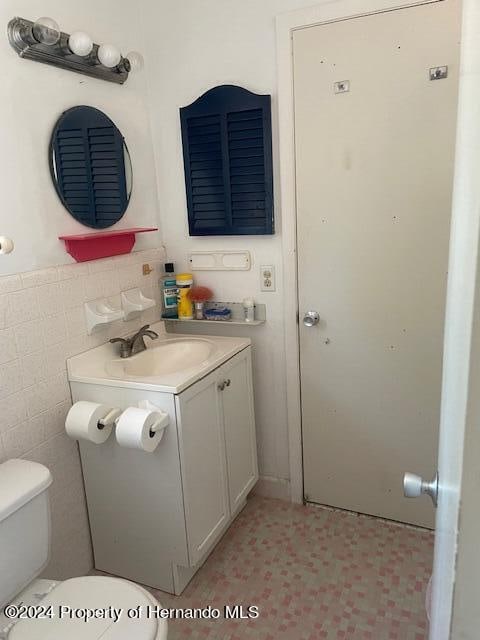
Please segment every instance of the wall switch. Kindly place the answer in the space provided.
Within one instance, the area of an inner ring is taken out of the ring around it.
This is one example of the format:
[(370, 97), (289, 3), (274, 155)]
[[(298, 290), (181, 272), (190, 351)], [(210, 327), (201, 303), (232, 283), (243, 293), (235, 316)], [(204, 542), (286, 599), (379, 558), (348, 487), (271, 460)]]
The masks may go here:
[(275, 291), (276, 286), (275, 279), (275, 270), (274, 266), (270, 265), (264, 265), (260, 267), (261, 285), (261, 291)]

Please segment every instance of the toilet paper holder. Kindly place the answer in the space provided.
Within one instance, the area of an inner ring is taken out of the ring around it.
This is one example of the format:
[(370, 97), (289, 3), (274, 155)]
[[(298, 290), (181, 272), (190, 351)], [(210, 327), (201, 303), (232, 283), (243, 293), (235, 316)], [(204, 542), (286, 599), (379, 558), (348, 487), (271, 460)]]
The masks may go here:
[(138, 407), (140, 408), (158, 412), (163, 414), (161, 418), (152, 425), (149, 432), (150, 438), (154, 437), (156, 432), (163, 430), (169, 425), (170, 419), (168, 413), (164, 413), (160, 408), (153, 403), (148, 400), (139, 400)]
[[(139, 444), (135, 439), (136, 435), (134, 431), (134, 448), (139, 448), (151, 453), (159, 444), (170, 421), (169, 414), (147, 400), (139, 401), (139, 408), (129, 407), (122, 409), (89, 401), (78, 401), (73, 404), (68, 413), (65, 422), (65, 427), (68, 435), (74, 439), (87, 440), (96, 444), (103, 444), (109, 437), (114, 428), (117, 441), (123, 446), (131, 446), (130, 435), (125, 442), (125, 432), (119, 440), (118, 433), (119, 429), (125, 431), (125, 426), (130, 429), (131, 413), (140, 409), (147, 410), (146, 416), (141, 412), (140, 418), (134, 415), (134, 420), (140, 419), (140, 439)], [(126, 418), (127, 424), (121, 424), (122, 417)], [(150, 416), (150, 412), (157, 414)], [(129, 412), (128, 416), (124, 415)]]
[(108, 412), (106, 416), (98, 420), (97, 425), (97, 429), (101, 430), (108, 426), (115, 425), (123, 411), (117, 408), (113, 408)]
[[(112, 408), (106, 415), (97, 422), (97, 428), (101, 430), (112, 425), (115, 426), (123, 412), (123, 410), (116, 408)], [(155, 433), (164, 429), (169, 425), (169, 414), (164, 414), (160, 419), (155, 422), (149, 430), (149, 434), (152, 439), (155, 435)], [(144, 403), (140, 402), (141, 408), (148, 408), (157, 410), (159, 409), (147, 401)]]
[(154, 423), (150, 429), (149, 432), (150, 437), (153, 438), (158, 431), (163, 430), (168, 426), (169, 422), (169, 416), (168, 414), (164, 414), (161, 419)]

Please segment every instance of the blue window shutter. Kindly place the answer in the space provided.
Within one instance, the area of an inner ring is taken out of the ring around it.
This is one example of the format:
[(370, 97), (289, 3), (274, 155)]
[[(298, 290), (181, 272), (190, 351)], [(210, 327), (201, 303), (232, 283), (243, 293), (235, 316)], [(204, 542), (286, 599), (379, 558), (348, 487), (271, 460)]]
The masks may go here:
[(223, 235), (274, 234), (271, 122), (271, 100), (269, 95), (257, 95), (243, 88), (231, 85), (223, 85), (210, 90), (190, 105), (180, 109), (189, 227), (190, 236)]
[(88, 227), (105, 228), (113, 225), (124, 213), (128, 204), (124, 157), (124, 139), (117, 127), (103, 112), (89, 107), (80, 106), (67, 110), (59, 120), (52, 136), (55, 157), (52, 171), (55, 175), (57, 191), (65, 207), (74, 214), (77, 219)]

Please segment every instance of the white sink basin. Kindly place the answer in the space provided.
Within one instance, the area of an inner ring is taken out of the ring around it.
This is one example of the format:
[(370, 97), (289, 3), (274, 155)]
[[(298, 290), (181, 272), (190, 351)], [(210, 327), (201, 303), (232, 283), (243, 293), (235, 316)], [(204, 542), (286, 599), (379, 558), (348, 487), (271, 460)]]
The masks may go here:
[(174, 338), (161, 341), (156, 347), (157, 340), (152, 343), (150, 348), (134, 356), (124, 359), (119, 358), (106, 363), (107, 373), (119, 377), (139, 377), (143, 378), (152, 377), (156, 378), (163, 375), (189, 370), (207, 362), (218, 348), (211, 340), (199, 338)]
[(71, 358), (67, 360), (68, 376), (70, 381), (92, 384), (153, 390), (164, 392), (178, 393), (209, 373), (234, 355), (250, 345), (251, 341), (246, 338), (169, 334), (165, 333), (164, 323), (152, 324), (151, 329), (159, 334), (159, 338), (152, 340), (146, 337), (147, 350), (129, 358), (119, 358), (118, 345), (107, 343)]

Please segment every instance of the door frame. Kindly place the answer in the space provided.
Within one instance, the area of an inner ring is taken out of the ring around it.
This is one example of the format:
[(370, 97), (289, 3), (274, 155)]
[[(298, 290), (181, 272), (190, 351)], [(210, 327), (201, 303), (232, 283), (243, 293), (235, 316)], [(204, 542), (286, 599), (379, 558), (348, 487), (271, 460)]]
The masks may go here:
[[(297, 254), (297, 243), (296, 232), (297, 224), (295, 158), (293, 38), (294, 31), (315, 26), (422, 5), (435, 4), (446, 0), (416, 0), (410, 2), (398, 0), (323, 0), (316, 6), (280, 14), (276, 18), (279, 152), (280, 174), (280, 191), (282, 215), (282, 245), (284, 293), (287, 411), (290, 483), (291, 501), (302, 504), (304, 497), (301, 407), (299, 325)], [(290, 304), (295, 299), (295, 305)]]

